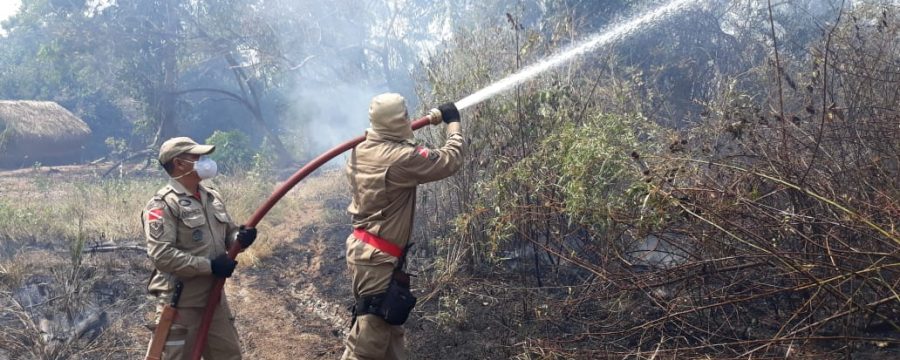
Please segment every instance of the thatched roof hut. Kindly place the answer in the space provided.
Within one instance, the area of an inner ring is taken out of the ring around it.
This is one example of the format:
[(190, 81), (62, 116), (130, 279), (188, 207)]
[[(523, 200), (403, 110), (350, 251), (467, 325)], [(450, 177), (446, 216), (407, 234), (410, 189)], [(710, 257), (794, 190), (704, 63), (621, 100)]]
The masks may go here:
[(79, 161), (84, 146), (91, 136), (91, 130), (86, 123), (55, 102), (45, 101), (0, 101), (0, 166), (11, 167), (30, 166), (36, 162), (44, 164), (55, 164)]

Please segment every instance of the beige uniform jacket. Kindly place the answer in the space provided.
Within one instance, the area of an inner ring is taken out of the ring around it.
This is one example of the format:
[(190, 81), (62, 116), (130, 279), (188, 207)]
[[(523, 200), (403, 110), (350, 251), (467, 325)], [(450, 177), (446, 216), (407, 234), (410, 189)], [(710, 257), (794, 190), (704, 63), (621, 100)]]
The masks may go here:
[(200, 185), (199, 200), (175, 180), (170, 180), (168, 185), (159, 190), (149, 202), (142, 214), (142, 218), (149, 256), (157, 270), (151, 278), (148, 289), (151, 293), (168, 300), (175, 286), (175, 279), (181, 280), (184, 286), (178, 307), (204, 307), (214, 282), (209, 260), (225, 253), (239, 230), (227, 212), (221, 196), (216, 190)]
[(401, 248), (406, 246), (411, 235), (416, 199), (416, 186), (448, 177), (458, 171), (462, 163), (464, 141), (457, 122), (448, 126), (448, 135), (445, 145), (439, 149), (430, 149), (407, 140), (394, 138), (369, 131), (365, 140), (352, 151), (346, 167), (353, 195), (348, 210), (352, 216), (352, 225), (354, 229), (362, 228), (370, 233), (392, 242)]

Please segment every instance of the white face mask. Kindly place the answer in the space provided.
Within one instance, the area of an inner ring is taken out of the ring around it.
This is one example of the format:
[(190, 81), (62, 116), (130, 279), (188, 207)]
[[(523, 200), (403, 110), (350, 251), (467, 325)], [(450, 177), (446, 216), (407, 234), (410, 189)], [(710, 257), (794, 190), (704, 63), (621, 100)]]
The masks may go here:
[(212, 159), (206, 156), (202, 156), (194, 165), (194, 169), (198, 175), (202, 179), (208, 179), (217, 176), (217, 163)]
[[(217, 163), (212, 159), (206, 156), (201, 156), (198, 161), (194, 162), (189, 160), (180, 159), (183, 161), (192, 163), (194, 168), (193, 171), (195, 171), (200, 179), (208, 179), (217, 176)], [(175, 178), (176, 179), (180, 178), (190, 173), (190, 172)]]

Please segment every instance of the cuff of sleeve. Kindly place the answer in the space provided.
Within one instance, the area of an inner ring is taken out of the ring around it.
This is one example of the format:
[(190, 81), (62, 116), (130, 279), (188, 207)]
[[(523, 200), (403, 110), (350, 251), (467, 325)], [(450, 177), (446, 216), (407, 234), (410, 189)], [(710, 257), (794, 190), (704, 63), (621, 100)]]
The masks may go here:
[(226, 249), (230, 249), (230, 248), (234, 243), (237, 239), (236, 238), (238, 233), (239, 232), (235, 231), (225, 237), (225, 243)]
[(446, 132), (448, 135), (459, 134), (461, 135), (462, 131), (460, 122), (455, 122), (447, 125), (447, 129)]
[(211, 265), (211, 260), (209, 259), (204, 258), (200, 258), (200, 261), (199, 272), (204, 275), (210, 275), (212, 274)]

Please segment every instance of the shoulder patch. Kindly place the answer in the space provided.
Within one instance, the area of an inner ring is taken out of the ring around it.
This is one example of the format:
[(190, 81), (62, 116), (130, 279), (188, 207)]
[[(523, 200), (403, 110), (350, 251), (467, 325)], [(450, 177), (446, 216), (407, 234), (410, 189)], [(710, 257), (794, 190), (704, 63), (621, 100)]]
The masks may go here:
[(164, 220), (163, 209), (161, 208), (155, 208), (147, 211), (147, 221), (150, 222), (160, 221), (160, 222)]
[(157, 239), (163, 234), (164, 230), (164, 225), (162, 221), (157, 221), (159, 222), (152, 222), (148, 223), (149, 230), (149, 234), (152, 238)]
[(430, 152), (428, 148), (420, 146), (419, 145), (416, 149), (417, 153), (421, 156), (425, 158), (428, 158)]
[(433, 151), (426, 147), (422, 146), (417, 146), (416, 149), (417, 154), (422, 157), (430, 160), (435, 161), (439, 159), (439, 155), (438, 153)]
[(161, 200), (158, 201), (152, 201), (145, 213), (146, 226), (148, 227), (148, 233), (152, 238), (157, 239), (164, 233), (164, 207), (166, 204)]

